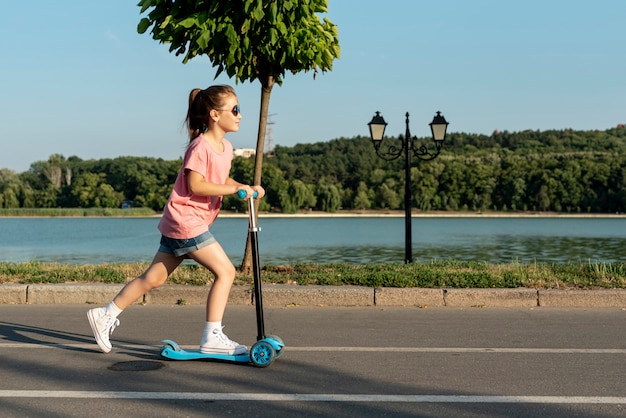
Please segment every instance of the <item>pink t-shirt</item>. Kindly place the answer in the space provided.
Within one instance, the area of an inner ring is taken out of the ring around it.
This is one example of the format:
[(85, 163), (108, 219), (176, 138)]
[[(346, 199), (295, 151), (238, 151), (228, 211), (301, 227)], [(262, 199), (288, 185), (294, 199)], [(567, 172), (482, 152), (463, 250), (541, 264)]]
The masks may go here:
[(203, 174), (205, 182), (220, 184), (224, 184), (229, 177), (233, 155), (232, 144), (227, 140), (223, 139), (224, 151), (220, 152), (212, 148), (208, 142), (200, 135), (190, 143), (185, 153), (182, 165), (158, 226), (159, 231), (165, 236), (176, 239), (185, 239), (195, 237), (207, 231), (216, 218), (219, 212), (222, 196), (198, 196), (191, 194), (188, 188), (187, 169)]

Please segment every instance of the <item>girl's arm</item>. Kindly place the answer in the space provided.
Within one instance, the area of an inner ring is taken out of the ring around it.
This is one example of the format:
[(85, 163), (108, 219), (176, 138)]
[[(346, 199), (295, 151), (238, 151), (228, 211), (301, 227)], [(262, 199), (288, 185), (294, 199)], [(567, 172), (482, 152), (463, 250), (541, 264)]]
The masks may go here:
[(240, 190), (245, 190), (248, 196), (252, 196), (256, 190), (259, 198), (265, 195), (264, 189), (260, 186), (249, 186), (238, 182), (230, 178), (226, 180), (225, 184), (220, 184), (205, 182), (204, 176), (199, 173), (192, 170), (188, 170), (187, 175), (188, 189), (192, 194), (202, 196), (214, 196), (232, 194), (236, 193)]

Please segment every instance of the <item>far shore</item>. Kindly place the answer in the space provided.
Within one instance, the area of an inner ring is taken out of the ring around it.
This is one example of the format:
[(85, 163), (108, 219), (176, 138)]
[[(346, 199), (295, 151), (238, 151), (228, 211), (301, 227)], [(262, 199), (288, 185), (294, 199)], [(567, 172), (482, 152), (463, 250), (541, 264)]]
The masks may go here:
[[(610, 214), (592, 214), (545, 212), (517, 212), (513, 213), (501, 212), (459, 212), (445, 211), (417, 212), (415, 211), (411, 213), (411, 218), (626, 218), (626, 214), (622, 213)], [(349, 211), (339, 211), (334, 213), (313, 211), (307, 212), (300, 212), (293, 214), (262, 212), (259, 213), (259, 217), (266, 218), (291, 218), (295, 217), (306, 218), (328, 218), (367, 217), (393, 217), (404, 218), (406, 213), (402, 210), (389, 211), (375, 210), (368, 210), (358, 211), (353, 210)], [(225, 218), (248, 217), (247, 213), (242, 212), (238, 213), (230, 211), (221, 211), (219, 217)]]
[[(617, 219), (626, 218), (626, 213), (605, 214), (597, 213), (569, 213), (547, 212), (499, 212), (489, 211), (481, 212), (432, 211), (426, 212), (412, 211), (411, 218), (560, 218)], [(406, 213), (402, 210), (341, 210), (334, 213), (315, 211), (292, 213), (259, 212), (259, 218), (348, 218), (352, 217), (391, 218), (404, 218)], [(109, 216), (95, 215), (88, 215), (82, 216), (70, 215), (66, 216), (59, 214), (49, 216), (43, 215), (10, 215), (4, 216), (0, 214), (0, 219), (17, 218), (153, 218), (158, 218), (162, 215), (158, 213), (151, 216), (135, 216), (113, 215)], [(236, 212), (228, 210), (220, 210), (219, 218), (248, 218), (247, 212)]]

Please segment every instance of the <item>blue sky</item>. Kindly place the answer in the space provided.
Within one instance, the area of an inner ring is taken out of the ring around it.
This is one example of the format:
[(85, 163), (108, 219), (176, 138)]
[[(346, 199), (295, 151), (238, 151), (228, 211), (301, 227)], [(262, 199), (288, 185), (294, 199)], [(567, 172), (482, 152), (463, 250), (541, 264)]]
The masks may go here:
[[(338, 25), (342, 57), (334, 63), (333, 71), (321, 74), (314, 81), (312, 73), (287, 74), (282, 87), (274, 87), (270, 105), (272, 124), (271, 144), (286, 146), (368, 134), (367, 125), (376, 110), (388, 121), (387, 133), (392, 136), (404, 132), (404, 114), (409, 111), (412, 135), (429, 136), (428, 124), (439, 109), (450, 123), (449, 131), (490, 134), (495, 130), (606, 129), (626, 122), (626, 0), (385, 0), (330, 0), (328, 18)], [(135, 1), (36, 0), (26, 1), (1, 1), (4, 20), (0, 28), (1, 57), (0, 98), (0, 167), (23, 173), (35, 161), (47, 160), (51, 154), (74, 155), (86, 160), (123, 156), (146, 156), (176, 159), (182, 154), (187, 140), (183, 122), (190, 89), (222, 82), (236, 86), (244, 118), (239, 132), (228, 136), (236, 147), (255, 147), (261, 87), (258, 82), (238, 84), (224, 76), (214, 80), (215, 71), (206, 58), (198, 58), (186, 64), (146, 34), (138, 35), (135, 28), (141, 17)]]

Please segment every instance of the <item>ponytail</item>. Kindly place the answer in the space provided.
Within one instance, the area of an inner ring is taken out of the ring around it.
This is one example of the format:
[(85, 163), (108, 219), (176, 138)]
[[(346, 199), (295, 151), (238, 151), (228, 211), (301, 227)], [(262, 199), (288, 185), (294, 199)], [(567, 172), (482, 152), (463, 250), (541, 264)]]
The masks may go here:
[(186, 120), (190, 142), (198, 136), (208, 130), (211, 122), (210, 113), (211, 110), (220, 108), (223, 102), (224, 97), (230, 95), (236, 95), (234, 90), (231, 86), (225, 85), (216, 85), (203, 90), (198, 88), (191, 90), (189, 97), (189, 103)]

